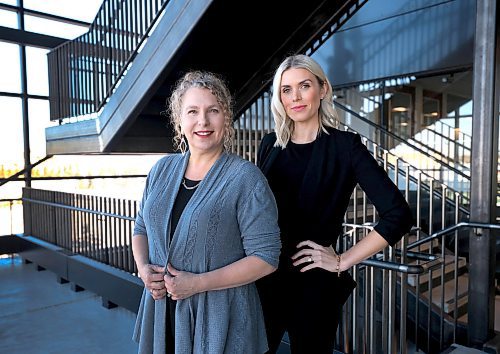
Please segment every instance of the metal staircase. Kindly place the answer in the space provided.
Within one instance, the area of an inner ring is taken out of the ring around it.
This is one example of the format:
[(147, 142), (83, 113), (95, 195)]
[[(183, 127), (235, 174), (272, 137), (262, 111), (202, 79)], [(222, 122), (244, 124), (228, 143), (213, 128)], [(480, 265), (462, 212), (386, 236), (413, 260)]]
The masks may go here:
[[(292, 52), (305, 51), (323, 42), (352, 17), (367, 0), (313, 0), (301, 3), (300, 11), (284, 2), (259, 0), (248, 2), (238, 2), (223, 0), (127, 0), (121, 1), (105, 0), (88, 33), (55, 49), (49, 54), (51, 117), (61, 125), (48, 128), (46, 135), (48, 154), (120, 152), (130, 153), (171, 152), (173, 131), (165, 114), (165, 102), (175, 81), (187, 70), (196, 69), (210, 70), (223, 75), (236, 98), (235, 111), (243, 111), (269, 80), (270, 74), (285, 55)], [(229, 43), (230, 51), (214, 50), (213, 42), (206, 38), (217, 38), (217, 43)], [(277, 13), (288, 20), (286, 26), (276, 19)]]

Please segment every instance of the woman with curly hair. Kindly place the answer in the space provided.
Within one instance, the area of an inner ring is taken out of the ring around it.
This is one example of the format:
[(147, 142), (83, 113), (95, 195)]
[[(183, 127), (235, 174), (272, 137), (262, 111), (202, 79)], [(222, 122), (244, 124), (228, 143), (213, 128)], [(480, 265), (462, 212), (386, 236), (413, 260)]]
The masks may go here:
[(153, 167), (148, 175), (143, 197), (136, 219), (133, 241), (133, 254), (140, 276), (145, 286), (138, 314), (134, 336), (139, 345), (139, 353), (263, 353), (268, 349), (262, 312), (255, 281), (275, 270), (278, 264), (280, 244), (276, 204), (266, 179), (256, 165), (229, 153), (233, 137), (231, 96), (224, 82), (213, 73), (194, 71), (186, 74), (178, 81), (169, 100), (169, 110), (176, 135), (175, 140), (182, 153), (165, 156)]

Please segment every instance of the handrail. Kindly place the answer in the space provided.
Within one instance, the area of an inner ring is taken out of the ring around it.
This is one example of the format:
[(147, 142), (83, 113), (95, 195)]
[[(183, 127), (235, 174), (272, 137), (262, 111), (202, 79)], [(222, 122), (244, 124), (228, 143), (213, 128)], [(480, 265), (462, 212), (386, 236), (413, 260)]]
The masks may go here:
[[(31, 181), (40, 180), (81, 180), (104, 179), (128, 178), (143, 178), (147, 177), (147, 174), (132, 174), (130, 175), (87, 175), (79, 176), (81, 175), (59, 176), (47, 176), (31, 177)], [(24, 181), (26, 178), (16, 178), (11, 181)]]
[[(437, 118), (439, 119), (435, 121), (437, 122), (432, 123), (434, 124), (439, 122), (439, 124), (443, 125), (451, 129), (455, 129), (455, 128), (448, 124), (440, 120), (445, 117), (440, 117), (442, 118)], [(460, 130), (460, 134), (461, 134), (466, 137), (470, 139), (472, 139), (472, 136), (468, 134), (461, 131)], [(465, 147), (467, 147), (466, 145)]]
[[(439, 266), (443, 263), (443, 258), (430, 254), (426, 254), (418, 252), (407, 252), (405, 257), (426, 261), (425, 263), (415, 264), (400, 263), (396, 262), (371, 258), (361, 261), (360, 264), (377, 268), (401, 272), (401, 273), (414, 274), (422, 274)], [(342, 226), (351, 228), (350, 230), (344, 233), (344, 236), (352, 236), (357, 229), (362, 229), (373, 230), (374, 223), (369, 222), (361, 224), (343, 223)], [(380, 252), (371, 257), (381, 257)], [(401, 253), (401, 250), (396, 250), (396, 253)], [(412, 227), (412, 231), (418, 229)]]
[(385, 269), (410, 274), (422, 274), (427, 271), (435, 269), (443, 263), (442, 257), (437, 257), (425, 263), (423, 263), (418, 265), (414, 264), (397, 263), (397, 262), (369, 259), (360, 262), (360, 264), (377, 268), (381, 269)]
[(470, 228), (470, 227), (480, 229), (493, 229), (500, 230), (500, 225), (498, 224), (485, 223), (471, 222), (461, 222), (452, 226), (436, 232), (429, 236), (414, 242), (408, 245), (406, 249), (411, 249), (419, 246), (449, 233), (453, 232), (457, 230), (465, 227)]
[(25, 174), (28, 169), (30, 170), (34, 168), (36, 166), (52, 157), (54, 155), (48, 155), (43, 158), (32, 164), (27, 168), (25, 168), (4, 180), (0, 181), (0, 187), (9, 182), (13, 181), (19, 176), (22, 174)]
[(113, 217), (119, 219), (127, 220), (131, 221), (135, 221), (135, 217), (131, 217), (110, 213), (100, 211), (96, 211), (91, 209), (77, 207), (51, 202), (37, 200), (30, 198), (23, 197), (22, 199), (23, 203), (25, 201), (30, 202), (36, 204), (44, 205), (58, 208), (70, 210), (75, 211), (85, 212), (96, 215), (102, 216)]
[[(428, 127), (423, 130), (419, 131), (419, 133), (426, 131), (430, 133), (434, 134), (443, 139), (456, 145), (460, 148), (462, 148), (470, 152), (470, 147), (469, 147), (454, 140), (450, 138), (441, 132), (437, 131)], [(419, 140), (415, 138), (416, 133), (411, 139), (420, 143), (424, 145), (433, 152), (439, 153), (443, 156), (440, 152), (436, 150), (425, 145), (425, 143), (424, 143)], [(436, 125), (437, 122), (432, 123)]]

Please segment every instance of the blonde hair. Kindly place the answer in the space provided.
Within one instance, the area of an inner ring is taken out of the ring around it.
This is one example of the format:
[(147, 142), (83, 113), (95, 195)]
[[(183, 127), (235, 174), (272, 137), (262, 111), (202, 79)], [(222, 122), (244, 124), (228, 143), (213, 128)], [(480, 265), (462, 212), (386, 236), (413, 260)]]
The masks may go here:
[(322, 68), (315, 60), (308, 56), (299, 54), (287, 57), (279, 66), (274, 74), (273, 83), (271, 106), (275, 124), (275, 130), (277, 139), (275, 145), (280, 147), (285, 148), (291, 138), (294, 128), (294, 121), (288, 117), (280, 97), (280, 89), (283, 72), (291, 68), (305, 69), (312, 73), (317, 79), (320, 86), (326, 85), (325, 97), (321, 100), (319, 111), (319, 121), (320, 129), (318, 133), (322, 131), (328, 134), (325, 127), (337, 128), (338, 124), (338, 116), (333, 105), (333, 99), (332, 86)]
[(211, 72), (205, 71), (190, 71), (177, 81), (171, 95), (167, 101), (167, 104), (175, 134), (174, 137), (174, 147), (184, 153), (187, 148), (187, 144), (182, 143), (183, 138), (181, 130), (182, 102), (183, 95), (192, 87), (205, 88), (209, 90), (216, 97), (217, 101), (221, 106), (225, 117), (224, 130), (224, 139), (223, 146), (226, 151), (230, 151), (233, 143), (234, 130), (232, 125), (233, 123), (233, 117), (232, 98), (230, 92), (222, 78)]

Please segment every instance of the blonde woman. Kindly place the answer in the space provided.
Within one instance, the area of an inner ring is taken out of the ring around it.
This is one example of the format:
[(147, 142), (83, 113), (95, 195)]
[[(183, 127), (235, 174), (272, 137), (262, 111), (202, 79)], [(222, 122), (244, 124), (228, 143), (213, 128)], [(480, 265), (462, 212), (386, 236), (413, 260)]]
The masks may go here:
[(255, 165), (227, 152), (232, 141), (232, 120), (231, 95), (222, 80), (212, 73), (195, 71), (183, 76), (177, 84), (169, 100), (169, 107), (176, 134), (176, 141), (182, 153), (165, 156), (150, 171), (134, 229), (133, 252), (140, 276), (145, 287), (138, 313), (134, 337), (139, 343), (139, 353), (263, 353), (268, 349), (262, 312), (255, 281), (275, 270), (278, 264), (280, 244), (276, 204), (265, 177)]
[[(358, 135), (336, 129), (337, 119), (332, 100), (332, 87), (323, 70), (317, 62), (305, 55), (294, 55), (285, 59), (275, 72), (273, 84), (272, 109), (275, 122), (275, 132), (265, 136), (261, 143), (257, 163), (266, 176), (277, 201), (281, 234), (282, 249), (278, 271), (257, 281), (265, 317), (270, 353), (276, 352), (284, 332), (288, 332), (292, 353), (332, 354), (340, 311), (354, 285), (343, 272), (389, 245), (393, 245), (410, 229), (413, 222), (409, 207), (401, 193), (367, 150)], [(343, 254), (338, 254), (335, 249), (352, 192), (356, 184), (360, 185), (377, 209), (380, 219), (372, 232)]]

